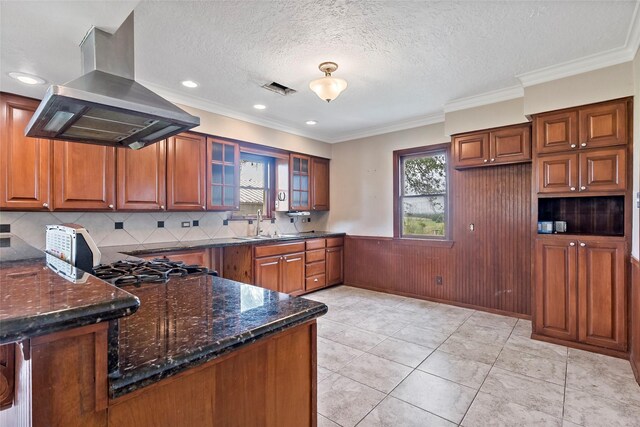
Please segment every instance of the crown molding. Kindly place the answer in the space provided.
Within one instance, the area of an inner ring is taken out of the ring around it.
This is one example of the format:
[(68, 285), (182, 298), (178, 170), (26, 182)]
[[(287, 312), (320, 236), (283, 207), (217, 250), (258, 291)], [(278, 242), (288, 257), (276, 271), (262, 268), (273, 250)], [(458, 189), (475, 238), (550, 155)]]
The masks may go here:
[(259, 118), (246, 114), (240, 113), (218, 103), (194, 96), (190, 95), (186, 95), (177, 91), (143, 80), (136, 79), (136, 81), (156, 93), (168, 100), (174, 103), (179, 104), (217, 114), (261, 126), (326, 143), (331, 142), (324, 138), (320, 138), (316, 135), (292, 127), (278, 121), (264, 118)]
[(640, 45), (640, 1), (637, 1), (632, 16), (631, 24), (628, 31), (624, 46), (607, 51), (542, 68), (529, 72), (520, 74), (516, 76), (520, 81), (523, 87), (526, 87), (564, 78), (631, 61), (633, 60)]
[(504, 101), (520, 98), (524, 96), (524, 89), (519, 85), (491, 91), (463, 98), (453, 100), (445, 104), (444, 108), (444, 112), (447, 113), (477, 107)]
[(325, 141), (331, 143), (339, 143), (373, 136), (425, 126), (444, 122), (444, 114), (440, 112), (421, 117), (397, 122), (383, 126), (370, 127), (356, 132), (341, 134), (343, 135)]

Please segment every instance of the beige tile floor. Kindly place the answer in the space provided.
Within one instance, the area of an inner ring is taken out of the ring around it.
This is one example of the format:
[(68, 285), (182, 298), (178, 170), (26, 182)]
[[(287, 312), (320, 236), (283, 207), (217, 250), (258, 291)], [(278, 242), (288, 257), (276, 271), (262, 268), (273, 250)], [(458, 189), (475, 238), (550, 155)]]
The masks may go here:
[(305, 297), (327, 303), (330, 311), (318, 321), (318, 426), (368, 427), (433, 426), (607, 426), (640, 426), (640, 387), (635, 381), (628, 361), (568, 348), (529, 339), (531, 325), (529, 321), (420, 300), (340, 286), (320, 291)]

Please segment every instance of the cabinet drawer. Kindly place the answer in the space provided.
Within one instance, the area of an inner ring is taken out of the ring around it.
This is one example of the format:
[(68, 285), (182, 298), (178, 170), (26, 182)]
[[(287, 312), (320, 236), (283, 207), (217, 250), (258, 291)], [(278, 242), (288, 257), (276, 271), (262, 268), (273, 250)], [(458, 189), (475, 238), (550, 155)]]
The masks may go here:
[(327, 238), (326, 241), (326, 246), (329, 247), (334, 247), (343, 246), (344, 244), (344, 238), (342, 237), (335, 237), (331, 238)]
[(305, 290), (310, 291), (308, 290), (313, 290), (321, 288), (325, 286), (326, 284), (326, 278), (325, 274), (320, 274), (315, 276), (309, 277), (306, 278)]
[(306, 267), (306, 275), (307, 277), (314, 276), (320, 274), (324, 274), (325, 272), (325, 261), (319, 261), (321, 262), (316, 262), (311, 264), (307, 264)]
[(307, 250), (306, 255), (306, 261), (307, 263), (311, 263), (325, 260), (325, 248), (321, 249), (311, 250), (312, 251)]
[(307, 251), (317, 249), (325, 248), (326, 243), (325, 239), (312, 239), (306, 241), (306, 249)]
[(256, 258), (268, 256), (280, 255), (297, 252), (301, 252), (305, 250), (305, 242), (293, 242), (291, 243), (287, 243), (272, 245), (256, 246), (254, 254)]

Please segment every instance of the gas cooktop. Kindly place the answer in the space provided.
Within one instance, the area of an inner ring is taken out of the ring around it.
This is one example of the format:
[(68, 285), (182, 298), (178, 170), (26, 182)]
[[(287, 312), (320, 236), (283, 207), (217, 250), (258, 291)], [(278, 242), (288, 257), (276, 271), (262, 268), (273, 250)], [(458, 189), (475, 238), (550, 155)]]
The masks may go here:
[(107, 282), (119, 287), (127, 285), (139, 285), (143, 283), (165, 283), (173, 277), (181, 277), (194, 274), (205, 274), (218, 276), (215, 271), (211, 271), (205, 267), (197, 265), (188, 265), (181, 261), (172, 261), (166, 258), (157, 258), (150, 261), (142, 260), (125, 260), (119, 261), (109, 264), (100, 264), (94, 268), (93, 273), (95, 276)]

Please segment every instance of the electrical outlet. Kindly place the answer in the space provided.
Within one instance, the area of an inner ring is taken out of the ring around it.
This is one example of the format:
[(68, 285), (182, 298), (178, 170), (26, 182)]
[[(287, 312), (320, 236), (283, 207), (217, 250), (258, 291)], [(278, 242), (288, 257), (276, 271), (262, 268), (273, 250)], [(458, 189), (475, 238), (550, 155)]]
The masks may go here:
[(199, 225), (199, 220), (193, 220), (193, 227), (198, 227)]
[(294, 223), (294, 218), (290, 218), (290, 223)]
[(223, 226), (228, 226), (228, 220), (226, 219), (224, 220), (223, 221)]
[(182, 228), (189, 228), (191, 225), (190, 221), (185, 221), (181, 222), (181, 224)]
[(438, 285), (443, 285), (443, 280), (442, 276), (436, 276), (435, 279), (435, 284)]
[(248, 224), (251, 225), (253, 224), (253, 220), (248, 220)]

